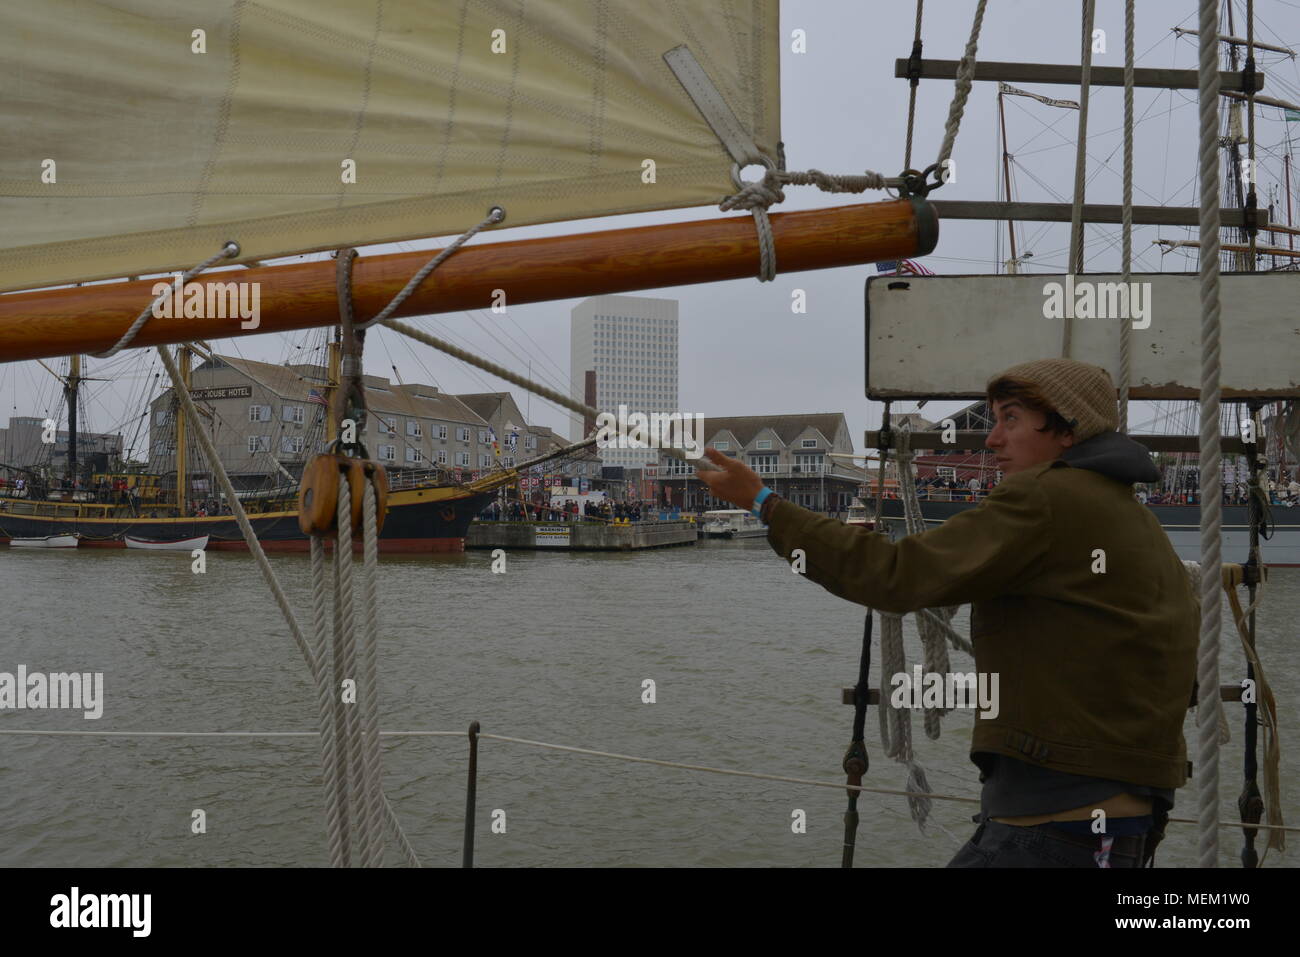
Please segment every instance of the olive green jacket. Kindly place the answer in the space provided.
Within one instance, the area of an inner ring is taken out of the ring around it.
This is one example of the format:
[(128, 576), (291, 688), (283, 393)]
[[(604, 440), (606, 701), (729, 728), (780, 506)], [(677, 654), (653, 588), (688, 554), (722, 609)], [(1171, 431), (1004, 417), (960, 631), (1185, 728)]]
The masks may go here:
[(803, 549), (806, 577), (846, 600), (894, 613), (972, 602), (972, 629), (977, 671), (999, 675), (999, 712), (992, 718), (975, 717), (971, 753), (992, 752), (1064, 772), (1167, 788), (1181, 787), (1189, 774), (1182, 727), (1193, 688), (1198, 631), (1198, 605), (1184, 569), (1153, 513), (1135, 500), (1130, 483), (1057, 459), (1008, 476), (978, 506), (954, 515), (938, 527), (893, 543), (884, 535), (822, 517), (786, 501), (777, 502), (770, 515), (768, 542), (786, 559)]

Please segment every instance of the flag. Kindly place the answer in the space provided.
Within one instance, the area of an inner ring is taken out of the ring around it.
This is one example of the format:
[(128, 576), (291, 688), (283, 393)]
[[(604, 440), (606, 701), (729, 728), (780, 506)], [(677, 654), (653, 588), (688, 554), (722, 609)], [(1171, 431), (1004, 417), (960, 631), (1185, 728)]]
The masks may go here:
[(307, 402), (317, 404), (324, 406), (328, 406), (328, 402), (324, 396), (323, 393), (316, 389), (310, 389), (307, 398)]
[(1285, 118), (1287, 122), (1300, 121), (1300, 111), (1289, 109), (1284, 109)]
[(925, 266), (912, 260), (905, 259), (900, 261), (885, 261), (876, 263), (877, 271), (883, 275), (906, 275), (931, 276), (935, 274)]
[(499, 458), (500, 454), (500, 448), (495, 431), (489, 426), (489, 434), (493, 450), (494, 456)]

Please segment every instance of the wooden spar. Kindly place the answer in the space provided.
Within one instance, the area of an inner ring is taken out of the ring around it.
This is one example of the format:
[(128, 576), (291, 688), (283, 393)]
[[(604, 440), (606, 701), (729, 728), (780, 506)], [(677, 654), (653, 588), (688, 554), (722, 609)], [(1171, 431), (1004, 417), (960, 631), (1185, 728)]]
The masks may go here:
[[(508, 305), (577, 298), (758, 276), (760, 262), (758, 237), (753, 217), (745, 216), (461, 247), (394, 312), (397, 317), (490, 308), (496, 290), (503, 290)], [(916, 198), (770, 215), (778, 272), (786, 273), (922, 256), (933, 250), (938, 240), (938, 219), (930, 203)], [(152, 290), (158, 279), (0, 294), (0, 362), (105, 350), (113, 345), (156, 294)], [(239, 317), (150, 318), (130, 345), (135, 348), (200, 339), (228, 338), (334, 325), (338, 320), (334, 261), (326, 260), (206, 274), (195, 283), (260, 283), (260, 317), (256, 328), (245, 328)], [(378, 313), (437, 251), (425, 250), (359, 258), (354, 264), (353, 289), (357, 317), (366, 320)]]

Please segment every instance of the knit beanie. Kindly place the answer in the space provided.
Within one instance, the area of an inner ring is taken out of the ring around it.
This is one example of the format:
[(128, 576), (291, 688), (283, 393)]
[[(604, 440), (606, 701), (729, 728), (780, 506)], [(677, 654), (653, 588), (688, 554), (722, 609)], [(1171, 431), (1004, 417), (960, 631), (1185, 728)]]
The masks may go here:
[(1017, 365), (1005, 370), (989, 381), (990, 386), (997, 380), (1005, 377), (1027, 382), (1035, 386), (1057, 412), (1072, 426), (1076, 443), (1081, 443), (1101, 433), (1118, 429), (1117, 397), (1114, 385), (1106, 369), (1072, 359), (1054, 358), (1033, 361)]

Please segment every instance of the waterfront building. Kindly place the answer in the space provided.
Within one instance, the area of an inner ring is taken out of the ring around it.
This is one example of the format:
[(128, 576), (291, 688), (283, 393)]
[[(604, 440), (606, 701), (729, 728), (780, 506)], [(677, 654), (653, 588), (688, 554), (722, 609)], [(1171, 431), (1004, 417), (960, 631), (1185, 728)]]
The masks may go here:
[[(619, 405), (626, 405), (629, 412), (680, 412), (678, 396), (678, 300), (618, 295), (588, 298), (573, 308), (571, 315), (571, 395), (603, 412), (617, 413)], [(600, 449), (600, 460), (608, 467), (634, 467), (654, 463), (658, 458), (654, 449)], [(576, 415), (571, 418), (571, 433), (575, 441), (588, 434), (588, 424)]]
[[(855, 450), (844, 413), (818, 413), (758, 416), (705, 417), (705, 444), (743, 461), (763, 478), (766, 485), (795, 504), (834, 514), (845, 512), (870, 474), (849, 459), (830, 455), (851, 456)], [(694, 464), (661, 455), (658, 464), (639, 475), (642, 489), (657, 485), (663, 500), (692, 511), (732, 507), (710, 495), (696, 475)]]
[[(58, 429), (54, 434), (54, 443), (43, 442), (44, 419), (39, 417), (11, 416), (7, 428), (0, 428), (0, 464), (14, 468), (48, 472), (51, 477), (65, 478), (68, 464), (69, 434), (66, 429)], [(116, 467), (123, 455), (123, 434), (106, 434), (78, 431), (77, 452), (79, 476), (85, 476), (98, 472), (106, 472)]]

